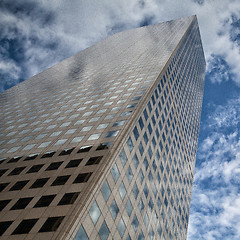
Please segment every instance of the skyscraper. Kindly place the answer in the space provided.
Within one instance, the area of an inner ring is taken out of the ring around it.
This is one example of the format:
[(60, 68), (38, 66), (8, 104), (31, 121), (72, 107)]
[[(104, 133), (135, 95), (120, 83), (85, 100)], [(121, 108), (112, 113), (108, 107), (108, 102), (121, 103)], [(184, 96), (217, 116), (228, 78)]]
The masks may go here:
[(186, 239), (200, 119), (205, 69), (205, 63), (196, 16), (176, 20), (118, 33), (90, 47), (35, 76), (0, 94), (1, 107), (0, 176), (0, 233), (1, 239), (114, 239)]

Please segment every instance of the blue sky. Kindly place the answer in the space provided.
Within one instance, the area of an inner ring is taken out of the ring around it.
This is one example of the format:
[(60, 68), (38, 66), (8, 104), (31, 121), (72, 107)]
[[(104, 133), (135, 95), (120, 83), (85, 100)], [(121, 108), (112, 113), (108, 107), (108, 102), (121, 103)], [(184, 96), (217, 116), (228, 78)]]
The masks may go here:
[(203, 106), (200, 132), (189, 225), (188, 234), (188, 240), (203, 239), (228, 239), (235, 240), (240, 239), (240, 136), (239, 132), (240, 126), (239, 122), (240, 110), (240, 4), (239, 0), (144, 0), (90, 0), (86, 1), (76, 0), (67, 1), (59, 0), (48, 1), (44, 0), (23, 0), (19, 1), (4, 0), (0, 1), (0, 91), (3, 91), (36, 74), (85, 48), (114, 33), (128, 29), (196, 14), (198, 18), (207, 65)]

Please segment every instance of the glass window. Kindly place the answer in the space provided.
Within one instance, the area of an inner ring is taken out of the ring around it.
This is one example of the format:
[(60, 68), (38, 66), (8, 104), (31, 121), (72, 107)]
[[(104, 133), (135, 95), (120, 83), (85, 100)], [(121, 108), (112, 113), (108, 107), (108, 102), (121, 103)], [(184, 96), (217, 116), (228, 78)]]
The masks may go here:
[(76, 121), (74, 125), (78, 125), (82, 124), (85, 120), (80, 120)]
[(74, 239), (75, 240), (89, 240), (89, 239), (85, 231), (82, 226), (82, 224), (76, 235)]
[(16, 151), (21, 147), (19, 146), (15, 147), (14, 147), (10, 149), (7, 153), (17, 152)]
[[(21, 140), (22, 142), (30, 140), (32, 137), (33, 136), (28, 136), (26, 137), (25, 137)], [(9, 140), (8, 144), (10, 142)], [(13, 140), (15, 139), (11, 139)], [(16, 140), (17, 140), (17, 139), (16, 138)], [(14, 142), (15, 142), (16, 141), (14, 141)]]
[(142, 156), (144, 152), (144, 150), (141, 140), (138, 147), (138, 148), (141, 155)]
[(73, 138), (74, 139), (70, 142), (74, 143), (81, 142), (81, 141), (83, 138), (83, 136), (80, 136)]
[(115, 182), (116, 183), (118, 179), (120, 174), (119, 175), (119, 171), (116, 164), (114, 164), (113, 169), (112, 167), (111, 173)]
[(95, 157), (91, 157), (88, 161), (85, 166), (97, 164), (99, 164), (99, 163), (103, 157), (104, 156), (97, 156)]
[[(51, 137), (60, 135), (62, 131), (56, 131), (58, 132), (54, 132), (49, 136)], [(46, 134), (45, 133), (45, 135), (46, 135)]]
[(61, 165), (63, 162), (63, 161), (59, 162), (54, 162), (49, 165), (45, 171), (49, 171), (58, 169)]
[(146, 198), (147, 199), (149, 191), (148, 186), (147, 188), (147, 184), (146, 183), (143, 190)]
[(26, 208), (26, 207), (30, 202), (33, 198), (34, 197), (29, 197), (27, 198), (20, 198), (14, 205), (11, 209), (12, 210), (22, 209)]
[(118, 225), (118, 230), (121, 237), (122, 238), (124, 234), (126, 227), (124, 221), (121, 219), (123, 218), (121, 218)]
[(148, 137), (146, 131), (143, 136), (145, 144), (147, 145), (148, 141)]
[(144, 223), (147, 229), (149, 222), (149, 218), (147, 213), (146, 211), (144, 218)]
[(50, 178), (41, 178), (39, 179), (38, 179), (34, 182), (30, 188), (40, 188), (44, 186), (46, 184), (49, 179)]
[(129, 166), (127, 171), (126, 174), (126, 175), (130, 184), (131, 180), (132, 182), (133, 175), (132, 171), (130, 166)]
[(30, 144), (26, 146), (22, 149), (25, 150), (29, 150), (33, 148), (36, 144)]
[(144, 209), (144, 204), (142, 200), (142, 198), (140, 198), (138, 205), (138, 206), (140, 213), (142, 213)]
[(47, 141), (49, 142), (44, 142), (40, 144), (38, 148), (43, 148), (48, 146), (51, 142), (52, 141)]
[(107, 180), (106, 180), (103, 185), (101, 189), (102, 194), (105, 200), (106, 201), (107, 201), (111, 193), (111, 190), (108, 184)]
[(49, 206), (55, 197), (57, 195), (44, 195), (46, 196), (42, 196), (34, 206), (34, 208), (42, 207), (46, 207)]
[(139, 177), (139, 179), (142, 185), (143, 179), (144, 181), (144, 176), (141, 168), (138, 175)]
[(87, 139), (90, 141), (91, 140), (95, 140), (99, 138), (101, 134), (94, 134), (90, 135), (91, 136)]
[[(9, 191), (14, 191), (23, 189), (25, 185), (30, 181), (28, 180), (24, 180), (26, 181), (19, 181), (15, 183)], [(1, 190), (1, 185), (0, 187), (0, 192)], [(5, 185), (4, 189), (6, 187)]]
[(104, 221), (99, 231), (99, 235), (101, 240), (107, 240), (108, 236), (110, 232), (107, 226), (105, 221)]
[(80, 173), (76, 178), (73, 183), (82, 183), (87, 182), (92, 174), (92, 172), (88, 172), (90, 173)]
[(126, 194), (126, 189), (124, 183), (122, 182), (119, 188), (119, 192), (122, 199), (123, 200)]
[(29, 233), (34, 226), (38, 220), (39, 219), (25, 219), (27, 220), (23, 220), (14, 231), (12, 234), (12, 235), (19, 234), (25, 234)]
[(139, 225), (139, 224), (136, 214), (135, 214), (133, 219), (132, 224), (133, 227), (135, 232), (136, 232)]
[(148, 169), (148, 160), (145, 158), (147, 157), (145, 157), (143, 162), (145, 167), (146, 172)]
[(152, 128), (150, 122), (148, 125), (148, 129), (150, 136), (152, 133)]
[(109, 124), (110, 123), (106, 123), (98, 125), (97, 129), (102, 129), (106, 128)]
[(66, 132), (65, 134), (72, 134), (78, 129), (70, 129), (67, 131)]
[(129, 201), (129, 198), (126, 204), (126, 211), (127, 211), (129, 218), (131, 214), (133, 209), (130, 199)]
[(120, 158), (123, 165), (124, 167), (127, 161), (127, 159), (124, 149), (123, 149), (120, 154)]
[(139, 125), (141, 129), (142, 130), (144, 126), (142, 118), (140, 116), (139, 121)]
[(129, 149), (130, 153), (132, 151), (133, 147), (133, 143), (131, 139), (131, 138), (130, 136), (127, 142), (127, 145)]
[(81, 132), (88, 131), (93, 127), (91, 126), (85, 126), (87, 127), (83, 127), (81, 131)]
[(118, 121), (113, 124), (113, 127), (119, 126), (123, 126), (125, 122), (125, 120), (121, 120), (123, 121)]
[(111, 131), (107, 133), (105, 137), (108, 138), (109, 137), (113, 137), (117, 136), (117, 135), (119, 131)]
[[(1, 200), (0, 203), (0, 211), (2, 211), (7, 205), (11, 200)], [(0, 226), (1, 228), (1, 224)], [(1, 237), (1, 233), (0, 235)], [(1, 231), (1, 230), (0, 229), (0, 231)]]
[(117, 205), (115, 200), (114, 199), (110, 207), (110, 211), (113, 218), (115, 220), (119, 211), (119, 209)]
[(92, 205), (92, 206), (89, 211), (89, 214), (95, 226), (95, 224), (96, 224), (101, 213), (97, 204), (95, 200), (93, 204)]
[(136, 200), (139, 193), (139, 190), (136, 183), (135, 183), (132, 190), (134, 196)]
[(138, 140), (139, 134), (136, 126), (133, 131), (136, 141)]
[(133, 162), (136, 169), (137, 169), (138, 165), (139, 165), (139, 161), (137, 156), (136, 153), (133, 157)]
[(26, 167), (19, 167), (14, 169), (7, 175), (10, 176), (15, 175), (19, 175), (25, 168)]
[(75, 160), (71, 160), (67, 165), (65, 168), (71, 168), (78, 167), (81, 162), (83, 159), (73, 159)]
[(61, 217), (49, 217), (45, 222), (39, 231), (40, 232), (49, 232), (56, 231), (60, 225), (64, 218), (64, 216), (59, 216)]

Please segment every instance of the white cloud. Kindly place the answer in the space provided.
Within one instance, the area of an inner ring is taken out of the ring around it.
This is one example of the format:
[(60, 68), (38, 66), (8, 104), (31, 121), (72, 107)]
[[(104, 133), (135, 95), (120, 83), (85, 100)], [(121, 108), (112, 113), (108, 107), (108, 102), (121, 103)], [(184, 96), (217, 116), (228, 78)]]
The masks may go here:
[[(198, 163), (196, 168), (196, 172), (194, 178), (194, 183), (188, 233), (188, 239), (204, 239), (208, 240), (231, 239), (235, 240), (240, 239), (240, 194), (239, 190), (240, 178), (240, 154), (239, 119), (239, 102), (240, 98), (227, 101), (226, 105), (217, 107), (215, 111), (211, 115), (208, 122), (206, 124), (210, 123), (206, 128), (208, 134), (200, 144), (197, 156)], [(229, 114), (229, 118), (225, 117)]]
[[(224, 1), (226, 0), (198, 1), (184, 0), (180, 1), (154, 0), (124, 0), (120, 1), (106, 0), (99, 1), (95, 0), (84, 1), (74, 0), (70, 2), (55, 0), (51, 1), (41, 0), (36, 1), (23, 1), (34, 6), (29, 14), (15, 14), (2, 10), (0, 18), (2, 25), (1, 37), (7, 36), (8, 39), (13, 39), (21, 35), (24, 41), (24, 49), (26, 57), (23, 64), (26, 72), (25, 77), (32, 75), (85, 48), (115, 32), (137, 27), (143, 20), (155, 23), (190, 15), (197, 14), (199, 22), (202, 39), (208, 65), (208, 71), (214, 70), (214, 56), (219, 56), (223, 58), (230, 67), (232, 72), (235, 76), (234, 80), (238, 85), (240, 82), (240, 60), (239, 47), (236, 42), (231, 41), (232, 31), (232, 16), (240, 16), (240, 4), (238, 0)], [(211, 79), (216, 82), (220, 82), (229, 78), (223, 66), (218, 62), (218, 76)], [(39, 40), (38, 44), (34, 44), (32, 37)], [(56, 43), (56, 46), (52, 48), (48, 46), (48, 42), (51, 44)], [(44, 22), (44, 18), (49, 18), (50, 15), (51, 22)], [(13, 31), (13, 26), (18, 31)]]

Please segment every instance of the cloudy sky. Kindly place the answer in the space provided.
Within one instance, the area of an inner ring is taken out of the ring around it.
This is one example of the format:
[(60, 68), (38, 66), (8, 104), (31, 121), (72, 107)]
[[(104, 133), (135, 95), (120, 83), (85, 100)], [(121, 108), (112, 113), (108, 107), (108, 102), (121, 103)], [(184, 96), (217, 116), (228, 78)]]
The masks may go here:
[(240, 110), (240, 0), (99, 0), (73, 0), (69, 1), (57, 0), (42, 0), (22, 1), (0, 0), (0, 92), (5, 90), (53, 65), (85, 48), (114, 33), (124, 30), (196, 14), (198, 18), (207, 64), (207, 68), (202, 116), (191, 209), (188, 236), (188, 240), (203, 239), (228, 239), (235, 240), (240, 239), (240, 136), (239, 132), (240, 126), (239, 122)]

